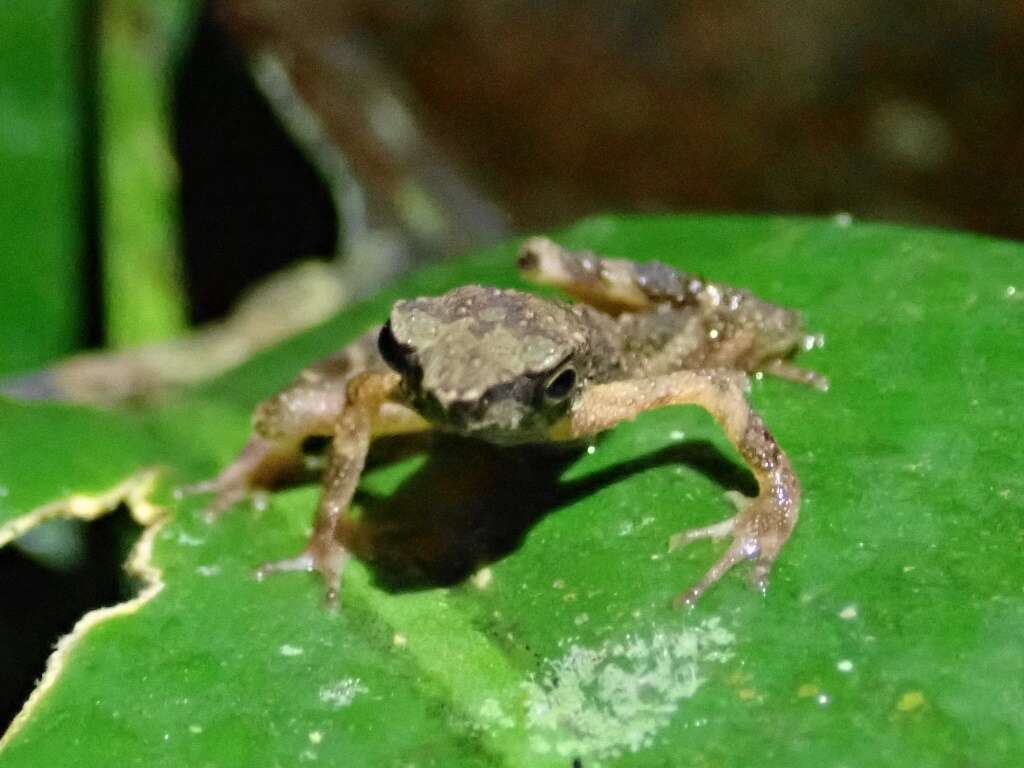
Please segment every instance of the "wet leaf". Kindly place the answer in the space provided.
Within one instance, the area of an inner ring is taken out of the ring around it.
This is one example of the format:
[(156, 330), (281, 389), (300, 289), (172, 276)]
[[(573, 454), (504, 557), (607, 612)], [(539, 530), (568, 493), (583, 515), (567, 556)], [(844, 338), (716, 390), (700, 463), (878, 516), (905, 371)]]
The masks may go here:
[(182, 401), (135, 418), (45, 406), (2, 405), (1, 513), (9, 518), (75, 491), (101, 491), (145, 465), (166, 467), (153, 497), (171, 516), (147, 538), (165, 586), (146, 603), (95, 624), (64, 653), (62, 670), (9, 734), (0, 753), (2, 766), (61, 764), (73, 749), (76, 765), (270, 765), (567, 766), (772, 765), (1012, 765), (1024, 744), (1024, 595), (1020, 582), (1024, 500), (1018, 445), (1024, 422), (1019, 356), (1024, 344), (1024, 253), (1019, 246), (972, 236), (834, 221), (698, 218), (593, 219), (562, 234), (565, 244), (686, 266), (800, 309), (828, 343), (802, 360), (832, 377), (828, 394), (775, 380), (755, 381), (751, 397), (797, 466), (806, 492), (802, 520), (779, 562), (766, 598), (749, 590), (740, 572), (729, 575), (690, 613), (670, 609), (671, 596), (703, 573), (723, 544), (702, 543), (668, 556), (667, 538), (682, 527), (719, 519), (729, 512), (723, 491), (749, 488), (749, 478), (711, 419), (692, 408), (668, 409), (617, 427), (590, 453), (500, 452), (443, 441), (430, 446), (384, 445), (362, 485), (353, 542), (362, 556), (348, 571), (340, 613), (321, 609), (319, 583), (304, 573), (255, 582), (253, 565), (300, 549), (310, 522), (317, 489), (309, 486), (275, 494), (264, 512), (242, 507), (212, 526), (200, 519), (201, 500), (174, 503), (169, 487), (216, 471), (242, 444), (251, 405), (293, 376), (304, 363), (342, 344), (379, 319), (395, 296), (436, 292), (468, 280), (516, 286), (510, 246), (419, 274), (379, 297), (260, 357)]

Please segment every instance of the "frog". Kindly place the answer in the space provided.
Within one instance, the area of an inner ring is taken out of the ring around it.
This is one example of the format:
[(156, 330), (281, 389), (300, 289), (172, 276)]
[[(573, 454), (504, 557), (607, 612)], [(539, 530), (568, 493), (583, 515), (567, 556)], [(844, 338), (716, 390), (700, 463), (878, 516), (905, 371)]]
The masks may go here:
[(673, 405), (695, 405), (711, 414), (754, 477), (757, 496), (727, 492), (734, 513), (717, 523), (685, 529), (669, 539), (670, 552), (700, 539), (732, 538), (726, 550), (698, 580), (675, 595), (675, 606), (691, 606), (739, 562), (751, 561), (749, 584), (765, 593), (771, 569), (798, 522), (802, 490), (792, 463), (749, 400), (750, 376), (771, 375), (827, 391), (828, 378), (792, 362), (797, 353), (822, 345), (822, 336), (806, 332), (801, 314), (734, 287), (654, 261), (637, 261), (566, 248), (545, 237), (529, 238), (515, 256), (519, 274), (528, 282), (568, 294), (569, 300), (519, 290), (474, 284), (457, 287), (441, 295), (396, 301), (386, 320), (332, 355), (307, 367), (287, 386), (255, 407), (250, 435), (239, 455), (213, 478), (182, 490), (215, 494), (206, 511), (211, 520), (248, 497), (257, 498), (310, 475), (309, 445), (326, 445), (320, 497), (307, 544), (297, 555), (259, 566), (257, 578), (290, 571), (319, 571), (328, 606), (338, 605), (343, 570), (351, 556), (340, 536), (372, 443), (384, 437), (442, 432), (504, 446), (584, 443), (645, 412)]

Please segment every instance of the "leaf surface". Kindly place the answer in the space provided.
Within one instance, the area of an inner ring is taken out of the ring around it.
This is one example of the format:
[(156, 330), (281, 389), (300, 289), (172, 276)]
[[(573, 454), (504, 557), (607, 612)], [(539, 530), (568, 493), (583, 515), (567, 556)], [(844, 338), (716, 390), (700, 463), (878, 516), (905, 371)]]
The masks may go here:
[(4, 740), (0, 766), (57, 765), (73, 750), (77, 765), (162, 765), (571, 766), (771, 765), (1011, 765), (1024, 745), (1024, 596), (1020, 580), (1024, 525), (1024, 482), (1018, 465), (1024, 391), (1019, 359), (1024, 345), (1024, 253), (1020, 246), (973, 236), (847, 222), (705, 217), (593, 218), (561, 234), (560, 242), (611, 254), (660, 260), (742, 286), (804, 312), (809, 328), (825, 333), (827, 346), (801, 356), (801, 363), (829, 374), (833, 387), (825, 394), (777, 380), (754, 381), (751, 398), (792, 458), (805, 488), (801, 522), (776, 567), (767, 597), (748, 590), (740, 568), (723, 579), (692, 612), (671, 610), (671, 596), (700, 576), (724, 545), (705, 542), (668, 555), (666, 540), (682, 527), (716, 521), (730, 513), (723, 491), (750, 489), (750, 478), (710, 417), (692, 408), (670, 408), (616, 427), (590, 453), (496, 452), (443, 440), (420, 451), (385, 445), (361, 483), (354, 545), (361, 556), (347, 571), (341, 612), (324, 611), (315, 577), (297, 573), (255, 582), (253, 565), (292, 554), (303, 546), (317, 496), (313, 486), (276, 493), (264, 512), (240, 507), (212, 526), (201, 521), (202, 500), (174, 501), (169, 488), (213, 473), (239, 450), (252, 406), (318, 356), (328, 353), (382, 318), (394, 297), (422, 295), (470, 281), (516, 286), (512, 245), (428, 270), (315, 330), (266, 353), (179, 402), (134, 418), (52, 406), (1, 405), (0, 524), (74, 492), (102, 492), (147, 465), (164, 467), (154, 499), (171, 513), (150, 535), (148, 562), (162, 573), (163, 587), (150, 600), (95, 623), (62, 653), (61, 669)]

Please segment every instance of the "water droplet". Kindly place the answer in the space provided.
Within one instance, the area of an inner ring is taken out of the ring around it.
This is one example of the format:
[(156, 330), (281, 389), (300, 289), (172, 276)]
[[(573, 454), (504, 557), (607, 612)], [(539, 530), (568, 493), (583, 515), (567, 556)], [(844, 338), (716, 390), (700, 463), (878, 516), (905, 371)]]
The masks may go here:
[(492, 569), (488, 567), (484, 567), (475, 573), (472, 578), (472, 582), (477, 588), (482, 590), (489, 586), (493, 579), (493, 573)]

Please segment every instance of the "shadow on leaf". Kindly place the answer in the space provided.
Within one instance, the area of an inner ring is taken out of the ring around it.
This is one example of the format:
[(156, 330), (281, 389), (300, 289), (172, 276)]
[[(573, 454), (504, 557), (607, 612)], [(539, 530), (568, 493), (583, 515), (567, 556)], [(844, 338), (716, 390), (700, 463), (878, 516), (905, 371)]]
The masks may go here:
[[(383, 441), (374, 461), (391, 461), (429, 446), (428, 460), (392, 494), (382, 498), (363, 491), (356, 496), (362, 515), (345, 523), (341, 535), (347, 547), (372, 568), (377, 585), (395, 592), (456, 584), (483, 566), (517, 549), (531, 527), (546, 515), (632, 475), (666, 465), (687, 466), (711, 478), (724, 489), (753, 494), (757, 491), (750, 474), (723, 455), (712, 443), (701, 441), (676, 444), (571, 481), (561, 481), (562, 474), (583, 454), (583, 447), (532, 446), (507, 448), (439, 434), (428, 440), (398, 439)], [(684, 508), (680, 506), (680, 527), (684, 526)]]

